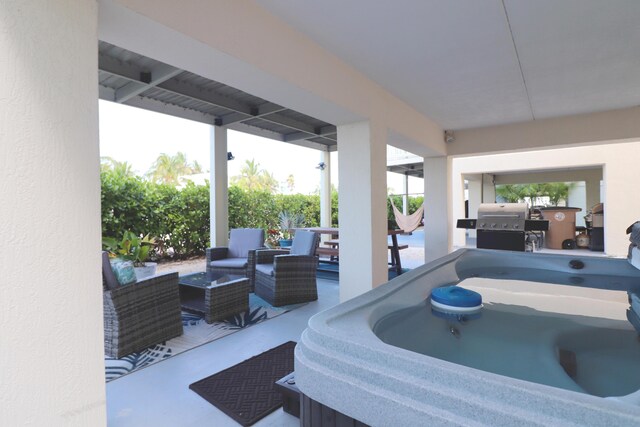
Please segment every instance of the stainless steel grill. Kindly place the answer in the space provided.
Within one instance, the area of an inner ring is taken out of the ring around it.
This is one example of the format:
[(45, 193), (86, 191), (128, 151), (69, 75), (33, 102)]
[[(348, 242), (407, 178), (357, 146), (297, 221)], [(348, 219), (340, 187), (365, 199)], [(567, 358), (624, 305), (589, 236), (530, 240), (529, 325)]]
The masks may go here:
[(495, 231), (499, 230), (508, 231), (525, 231), (525, 220), (529, 219), (528, 211), (528, 207), (526, 203), (487, 204), (479, 205), (476, 230), (490, 230)]
[[(527, 241), (533, 241), (535, 231), (544, 231), (548, 229), (548, 220), (529, 220), (529, 210), (526, 203), (486, 203), (479, 206), (477, 219), (458, 220), (458, 228), (477, 229), (477, 248), (525, 251), (527, 247)], [(539, 242), (542, 234), (534, 240)], [(531, 248), (537, 246), (532, 243)]]

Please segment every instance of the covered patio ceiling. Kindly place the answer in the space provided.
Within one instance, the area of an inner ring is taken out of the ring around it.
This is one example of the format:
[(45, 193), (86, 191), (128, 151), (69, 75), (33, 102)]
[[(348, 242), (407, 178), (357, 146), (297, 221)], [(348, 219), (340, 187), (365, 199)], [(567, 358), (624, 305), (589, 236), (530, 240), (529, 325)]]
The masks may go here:
[(99, 95), (101, 99), (171, 115), (212, 125), (223, 126), (235, 130), (323, 151), (337, 151), (336, 126), (244, 92), (232, 87), (102, 41), (99, 41)]
[(640, 57), (637, 52), (640, 29), (636, 22), (640, 12), (640, 2), (626, 0), (607, 2), (596, 0), (493, 0), (427, 1), (405, 0), (386, 2), (326, 0), (254, 0), (264, 9), (354, 67), (447, 130), (457, 130), (500, 125), (634, 107), (640, 104)]

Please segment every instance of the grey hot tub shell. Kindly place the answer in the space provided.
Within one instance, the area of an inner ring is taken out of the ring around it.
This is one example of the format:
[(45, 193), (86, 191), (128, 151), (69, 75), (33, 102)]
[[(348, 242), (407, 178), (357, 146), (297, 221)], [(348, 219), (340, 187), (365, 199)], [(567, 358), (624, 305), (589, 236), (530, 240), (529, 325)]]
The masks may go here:
[(428, 297), (432, 288), (468, 277), (477, 267), (523, 268), (538, 269), (548, 275), (557, 274), (569, 284), (599, 288), (603, 277), (609, 277), (607, 287), (620, 290), (640, 289), (640, 272), (629, 265), (626, 260), (583, 257), (584, 268), (576, 272), (568, 264), (577, 257), (469, 249), (464, 249), (409, 272), (388, 283), (311, 318), (295, 352), (296, 382), (303, 393), (320, 403), (370, 425), (457, 425), (477, 425), (506, 426), (521, 425), (640, 426), (640, 407), (613, 399), (606, 399), (502, 376), (455, 364), (385, 344), (372, 332), (376, 322), (385, 316), (404, 308), (414, 306)]

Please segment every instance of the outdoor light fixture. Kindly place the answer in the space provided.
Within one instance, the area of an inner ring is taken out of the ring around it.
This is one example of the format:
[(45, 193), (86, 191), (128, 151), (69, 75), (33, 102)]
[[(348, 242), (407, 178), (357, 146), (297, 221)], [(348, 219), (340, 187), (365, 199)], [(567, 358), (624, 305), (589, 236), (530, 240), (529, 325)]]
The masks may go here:
[(325, 169), (326, 166), (324, 162), (320, 162), (316, 167), (316, 169), (322, 170), (321, 171)]
[(232, 160), (236, 159), (235, 158), (232, 153), (233, 152), (227, 152), (227, 159), (228, 161)]
[(446, 143), (452, 143), (455, 141), (455, 137), (453, 131), (451, 130), (445, 130), (444, 135), (444, 139)]

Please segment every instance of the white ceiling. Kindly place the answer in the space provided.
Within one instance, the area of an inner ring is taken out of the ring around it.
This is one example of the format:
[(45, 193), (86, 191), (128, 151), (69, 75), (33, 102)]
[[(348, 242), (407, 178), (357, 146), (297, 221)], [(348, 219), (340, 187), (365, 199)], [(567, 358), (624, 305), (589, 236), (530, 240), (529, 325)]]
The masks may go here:
[(254, 0), (266, 9), (315, 41), (447, 129), (461, 129), (622, 108), (640, 105), (640, 0), (405, 0), (383, 1), (359, 0)]

